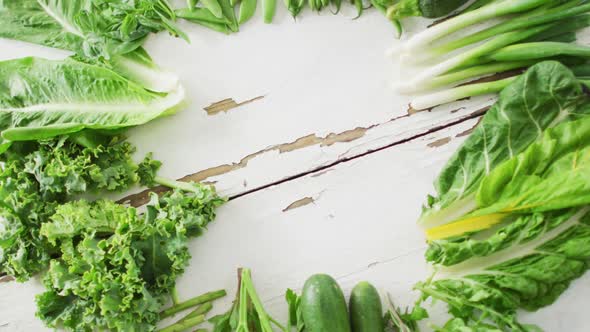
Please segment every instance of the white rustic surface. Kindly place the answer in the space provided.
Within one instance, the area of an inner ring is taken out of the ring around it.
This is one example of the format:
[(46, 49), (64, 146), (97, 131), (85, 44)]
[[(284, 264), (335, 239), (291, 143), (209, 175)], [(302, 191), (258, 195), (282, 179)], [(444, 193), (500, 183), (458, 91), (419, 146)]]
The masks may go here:
[[(427, 276), (428, 269), (423, 260), (424, 238), (414, 224), (422, 202), (437, 172), (463, 139), (461, 135), (475, 124), (476, 119), (464, 121), (490, 100), (486, 97), (411, 115), (407, 114), (409, 98), (394, 94), (390, 88), (395, 67), (383, 54), (393, 41), (391, 25), (374, 11), (369, 11), (358, 20), (351, 20), (352, 11), (343, 16), (306, 14), (296, 22), (280, 10), (274, 25), (265, 25), (256, 17), (236, 35), (226, 36), (190, 25), (183, 25), (193, 41), (190, 45), (163, 35), (151, 39), (146, 47), (160, 65), (180, 75), (191, 99), (190, 105), (184, 112), (133, 130), (129, 136), (139, 147), (139, 154), (151, 151), (164, 162), (163, 175), (176, 178), (199, 172), (204, 180), (213, 182), (224, 195), (238, 195), (307, 172), (305, 176), (248, 194), (232, 201), (220, 209), (218, 218), (203, 237), (194, 241), (191, 250), (194, 256), (186, 273), (179, 282), (180, 293), (187, 298), (216, 288), (226, 288), (230, 295), (216, 304), (215, 312), (225, 311), (232, 299), (236, 284), (236, 268), (243, 266), (252, 268), (257, 289), (271, 312), (281, 319), (287, 314), (282, 295), (287, 287), (299, 289), (310, 274), (322, 272), (336, 276), (347, 293), (358, 280), (370, 280), (384, 293), (389, 291), (401, 306), (410, 305), (417, 294), (410, 291), (413, 284)], [(0, 331), (42, 331), (44, 326), (34, 316), (34, 295), (43, 290), (38, 280), (23, 284), (0, 282)], [(552, 331), (586, 331), (580, 309), (590, 294), (590, 287), (582, 287), (584, 277), (552, 307), (525, 317)], [(0, 40), (0, 60), (30, 55), (59, 58), (67, 54), (22, 43)], [(203, 108), (231, 97), (239, 103), (259, 96), (265, 97), (224, 113), (209, 116)], [(305, 198), (310, 204), (285, 211), (291, 204)], [(430, 143), (449, 139), (449, 143), (436, 148)], [(389, 148), (367, 155), (362, 154), (385, 147)], [(343, 162), (321, 171), (313, 171), (339, 162)]]

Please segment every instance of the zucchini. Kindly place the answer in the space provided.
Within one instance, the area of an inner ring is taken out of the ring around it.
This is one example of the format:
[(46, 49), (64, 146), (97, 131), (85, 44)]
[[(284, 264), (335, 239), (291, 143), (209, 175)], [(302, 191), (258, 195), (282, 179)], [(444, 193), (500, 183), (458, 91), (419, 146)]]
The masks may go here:
[(349, 302), (350, 322), (351, 322), (352, 332), (384, 332), (384, 319), (382, 305), (380, 297), (375, 287), (366, 281), (362, 281), (355, 286), (352, 291)]
[(336, 281), (330, 276), (323, 274), (316, 274), (308, 278), (304, 285), (301, 297), (301, 305), (302, 315), (305, 326), (305, 332), (351, 332), (350, 327), (346, 303), (343, 293)]
[(388, 8), (387, 13), (387, 17), (390, 19), (398, 19), (411, 16), (419, 16), (429, 18), (439, 18), (448, 15), (466, 3), (469, 0), (401, 0)]

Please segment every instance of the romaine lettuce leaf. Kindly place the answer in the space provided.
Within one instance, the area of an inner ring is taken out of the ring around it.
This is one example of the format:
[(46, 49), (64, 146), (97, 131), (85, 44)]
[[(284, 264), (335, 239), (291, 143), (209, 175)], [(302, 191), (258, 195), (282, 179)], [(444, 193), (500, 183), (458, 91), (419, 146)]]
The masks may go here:
[(585, 113), (588, 109), (581, 106), (587, 99), (582, 90), (582, 85), (567, 67), (557, 62), (547, 61), (531, 67), (528, 71), (500, 93), (499, 99), (486, 114), (470, 136), (444, 167), (435, 182), (436, 196), (430, 196), (420, 219), (420, 224), (426, 228), (440, 226), (455, 220), (476, 208), (475, 194), (482, 179), (504, 161), (511, 158), (527, 148), (531, 144), (542, 136), (544, 130), (557, 124), (575, 117), (579, 113)]
[(37, 140), (80, 131), (84, 129), (116, 129), (140, 125), (161, 116), (175, 112), (183, 104), (184, 94), (182, 87), (167, 94), (151, 92), (108, 69), (71, 60), (54, 61), (28, 57), (21, 59), (0, 62), (0, 152), (6, 149), (10, 141)]
[[(79, 57), (94, 64), (105, 66), (114, 70), (118, 73), (150, 90), (158, 92), (169, 92), (175, 90), (179, 85), (177, 76), (156, 66), (145, 50), (141, 47), (148, 32), (138, 26), (134, 28), (143, 32), (127, 32), (130, 36), (125, 38), (119, 33), (113, 32), (105, 34), (113, 26), (122, 26), (121, 22), (122, 18), (112, 18), (113, 12), (117, 12), (119, 16), (130, 17), (125, 26), (129, 27), (134, 19), (139, 26), (138, 17), (133, 12), (131, 7), (109, 3), (102, 4), (101, 7), (116, 6), (108, 11), (109, 15), (95, 17), (99, 8), (93, 7), (92, 1), (18, 0), (5, 0), (0, 2), (0, 37), (10, 39), (18, 40), (74, 52)], [(148, 23), (143, 18), (141, 22)], [(108, 19), (113, 21), (107, 24)]]
[[(2, 0), (0, 4), (0, 37), (19, 40), (51, 47), (78, 52), (83, 52), (82, 47), (84, 40), (79, 33), (69, 31), (62, 26), (51, 16), (47, 14), (39, 4), (37, 0)], [(72, 1), (73, 4), (79, 4), (79, 1)]]

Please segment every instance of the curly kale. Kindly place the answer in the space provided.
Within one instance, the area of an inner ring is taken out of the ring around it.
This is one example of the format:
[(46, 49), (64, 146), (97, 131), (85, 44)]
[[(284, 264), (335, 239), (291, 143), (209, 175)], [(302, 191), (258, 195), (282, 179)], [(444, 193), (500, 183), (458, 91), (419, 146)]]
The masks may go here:
[(23, 282), (47, 266), (49, 259), (56, 253), (56, 248), (39, 235), (39, 229), (54, 213), (56, 208), (76, 195), (88, 192), (124, 190), (139, 181), (138, 167), (131, 157), (135, 149), (129, 143), (122, 141), (117, 137), (109, 138), (109, 143), (83, 146), (68, 137), (64, 137), (45, 141), (14, 143), (9, 150), (0, 155), (1, 168), (0, 173), (0, 217), (3, 221), (0, 230), (0, 273), (11, 275)]
[(190, 257), (188, 246), (189, 239), (202, 233), (205, 228), (215, 217), (215, 209), (225, 201), (218, 197), (210, 186), (195, 186), (195, 192), (185, 193), (176, 190), (159, 197), (153, 193), (146, 213), (139, 215), (134, 208), (123, 206), (108, 200), (89, 202), (82, 200), (68, 203), (58, 207), (51, 221), (42, 225), (41, 232), (53, 245), (59, 247), (60, 258), (52, 260), (44, 281), (47, 291), (37, 297), (38, 315), (49, 327), (61, 326), (76, 331), (92, 331), (96, 329), (109, 329), (119, 331), (152, 331), (161, 317), (158, 313), (179, 275), (183, 273)]

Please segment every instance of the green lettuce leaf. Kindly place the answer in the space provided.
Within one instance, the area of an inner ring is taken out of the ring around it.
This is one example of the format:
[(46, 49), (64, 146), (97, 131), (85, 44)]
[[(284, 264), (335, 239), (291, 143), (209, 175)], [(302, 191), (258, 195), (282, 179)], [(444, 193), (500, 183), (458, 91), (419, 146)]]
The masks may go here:
[[(80, 59), (109, 68), (152, 91), (161, 92), (170, 92), (176, 90), (179, 84), (177, 75), (158, 68), (141, 45), (151, 29), (146, 29), (142, 24), (154, 25), (136, 13), (137, 9), (145, 7), (144, 12), (150, 11), (150, 1), (144, 1), (133, 6), (133, 1), (126, 4), (122, 1), (117, 6), (114, 2), (90, 1), (69, 1), (5, 0), (0, 3), (0, 37), (28, 42), (74, 52)], [(106, 34), (112, 27), (120, 27), (121, 33), (110, 32)], [(96, 16), (99, 9), (107, 14)], [(161, 8), (168, 8), (165, 2), (162, 2)]]
[(0, 37), (14, 39), (72, 51), (87, 59), (109, 59), (114, 56), (129, 53), (140, 47), (149, 33), (167, 30), (173, 35), (187, 39), (186, 35), (174, 24), (175, 14), (166, 0), (145, 0), (131, 1), (121, 0), (115, 1), (89, 0), (4, 0), (0, 4), (0, 18), (4, 24), (0, 28)]
[[(3, 0), (0, 4), (0, 21), (3, 23), (0, 26), (0, 37), (19, 40), (61, 49), (82, 52), (84, 40), (75, 30), (77, 29), (73, 28), (74, 32), (68, 30), (61, 25), (41, 7), (37, 0)], [(71, 4), (80, 6), (81, 1), (72, 1)]]
[(177, 90), (168, 94), (151, 92), (108, 69), (71, 60), (53, 61), (35, 58), (25, 58), (0, 62), (0, 128), (1, 134), (0, 151), (5, 150), (11, 141), (36, 140), (80, 131), (84, 129), (118, 129), (143, 124), (160, 116), (175, 112), (182, 104), (184, 97), (184, 92), (181, 87)]
[(476, 208), (475, 194), (483, 178), (504, 161), (513, 157), (524, 150), (543, 135), (544, 130), (564, 121), (569, 121), (578, 114), (587, 112), (589, 108), (581, 106), (588, 100), (582, 90), (582, 85), (568, 68), (557, 62), (547, 61), (531, 67), (528, 71), (500, 93), (499, 99), (486, 114), (470, 136), (447, 163), (435, 181), (436, 196), (430, 196), (419, 222), (423, 227), (428, 228), (439, 226), (455, 220)]

